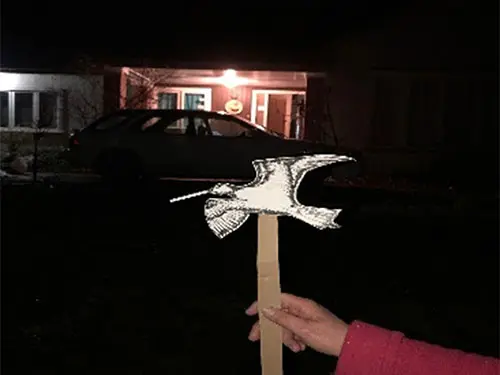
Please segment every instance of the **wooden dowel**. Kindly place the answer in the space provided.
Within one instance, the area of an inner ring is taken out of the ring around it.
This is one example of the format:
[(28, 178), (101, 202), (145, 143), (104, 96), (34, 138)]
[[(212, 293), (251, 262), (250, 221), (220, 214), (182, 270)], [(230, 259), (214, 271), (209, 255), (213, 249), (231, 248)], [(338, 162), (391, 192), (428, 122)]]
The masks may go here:
[(258, 244), (257, 259), (258, 281), (258, 298), (259, 314), (261, 337), (260, 343), (261, 347), (261, 361), (262, 375), (283, 375), (282, 354), (282, 328), (267, 319), (262, 315), (261, 309), (272, 306), (277, 307), (281, 305), (281, 292), (279, 270), (278, 245), (278, 217), (274, 215), (260, 214), (258, 218)]

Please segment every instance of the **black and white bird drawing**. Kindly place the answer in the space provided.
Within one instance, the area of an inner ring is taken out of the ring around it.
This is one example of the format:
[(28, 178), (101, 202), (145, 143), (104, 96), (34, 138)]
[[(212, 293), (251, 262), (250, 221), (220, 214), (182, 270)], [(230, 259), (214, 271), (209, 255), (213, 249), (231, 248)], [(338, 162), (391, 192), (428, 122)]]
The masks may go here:
[(315, 154), (292, 157), (282, 157), (254, 160), (252, 164), (256, 173), (254, 180), (247, 184), (240, 186), (228, 183), (219, 183), (210, 189), (171, 199), (171, 203), (207, 194), (215, 195), (222, 198), (207, 198), (204, 209), (205, 217), (209, 227), (217, 237), (222, 238), (235, 231), (244, 224), (251, 214), (268, 214), (293, 217), (321, 230), (328, 228), (340, 228), (335, 221), (342, 209), (329, 209), (303, 205), (298, 202), (297, 195), (300, 184), (307, 172), (327, 165), (356, 160), (347, 156), (331, 154)]

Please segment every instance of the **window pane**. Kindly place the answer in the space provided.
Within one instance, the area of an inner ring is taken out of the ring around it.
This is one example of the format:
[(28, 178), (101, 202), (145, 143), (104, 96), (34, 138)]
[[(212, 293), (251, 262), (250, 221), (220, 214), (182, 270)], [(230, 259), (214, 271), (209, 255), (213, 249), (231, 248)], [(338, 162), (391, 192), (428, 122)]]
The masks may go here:
[(171, 116), (156, 116), (152, 117), (148, 117), (142, 120), (139, 126), (142, 131), (149, 133), (159, 133), (180, 134), (184, 134), (186, 130), (188, 123), (188, 117), (184, 117), (176, 120), (172, 120)]
[(209, 124), (213, 135), (216, 136), (234, 137), (239, 136), (243, 134), (248, 135), (250, 132), (246, 128), (239, 124), (233, 121), (222, 119), (217, 118), (213, 118), (209, 120)]
[(162, 118), (160, 117), (150, 117), (152, 118), (148, 118), (145, 122), (142, 123), (141, 128), (142, 131), (145, 131), (152, 128), (153, 126), (157, 125)]
[(51, 128), (57, 128), (57, 118), (56, 120), (57, 112), (56, 110), (57, 106), (57, 94), (55, 93), (42, 92), (40, 95), (40, 111), (39, 116), (40, 114), (39, 121), (40, 121), (39, 125), (44, 127)]
[(6, 92), (0, 92), (0, 126), (3, 127), (8, 127), (8, 121), (9, 117), (8, 112), (8, 93)]
[(178, 95), (177, 93), (160, 93), (158, 96), (158, 108), (161, 109), (177, 109)]
[(205, 107), (205, 95), (203, 94), (194, 94), (187, 93), (184, 97), (185, 101), (184, 105), (184, 109), (191, 110), (203, 110)]
[(32, 127), (33, 123), (33, 93), (15, 93), (15, 126), (22, 127)]
[(178, 119), (168, 124), (166, 128), (165, 127), (165, 132), (171, 134), (184, 134), (188, 133), (189, 118), (188, 116), (184, 116), (184, 117)]

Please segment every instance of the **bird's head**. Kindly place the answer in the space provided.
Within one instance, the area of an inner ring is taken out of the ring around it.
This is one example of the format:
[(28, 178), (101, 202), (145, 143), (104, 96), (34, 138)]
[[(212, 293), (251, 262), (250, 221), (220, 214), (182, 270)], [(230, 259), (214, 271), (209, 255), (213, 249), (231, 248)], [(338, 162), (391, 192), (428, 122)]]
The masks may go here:
[(214, 195), (221, 196), (234, 196), (234, 188), (231, 184), (225, 183), (217, 183), (210, 191), (210, 193)]

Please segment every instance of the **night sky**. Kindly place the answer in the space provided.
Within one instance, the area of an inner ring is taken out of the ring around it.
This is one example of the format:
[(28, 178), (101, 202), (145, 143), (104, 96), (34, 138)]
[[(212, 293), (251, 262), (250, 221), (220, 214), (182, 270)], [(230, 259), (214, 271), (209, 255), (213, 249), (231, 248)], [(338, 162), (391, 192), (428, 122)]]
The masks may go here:
[(2, 1), (2, 62), (4, 66), (28, 67), (50, 65), (64, 65), (76, 56), (83, 54), (119, 60), (123, 57), (137, 57), (195, 59), (226, 57), (258, 59), (269, 58), (280, 60), (298, 59), (300, 54), (305, 54), (324, 41), (345, 32), (368, 27), (373, 23), (397, 12), (396, 1), (371, 2), (368, 6), (363, 1), (339, 1), (331, 5), (319, 7), (312, 6), (292, 7), (256, 5), (252, 6), (236, 3), (231, 6), (216, 6), (214, 2), (199, 4), (191, 1), (189, 7), (173, 6), (168, 2), (143, 7), (140, 2), (121, 2), (121, 9), (115, 6), (116, 2), (86, 2), (85, 8), (71, 3), (27, 2)]
[[(303, 5), (267, 6), (265, 2), (256, 2), (254, 6), (234, 2), (230, 7), (211, 2), (188, 1), (173, 6), (171, 2), (145, 4), (140, 2), (87, 1), (83, 3), (3, 0), (2, 5), (2, 66), (16, 68), (60, 68), (65, 67), (83, 54), (116, 65), (143, 59), (172, 61), (212, 61), (231, 62), (244, 60), (252, 62), (273, 61), (277, 64), (300, 62), (321, 59), (324, 52), (318, 47), (347, 33), (362, 32), (398, 16), (404, 8), (427, 0), (410, 0), (402, 2), (394, 0), (372, 1), (349, 0), (319, 3), (308, 2)], [(480, 12), (491, 19), (496, 8), (485, 9)], [(477, 28), (477, 18), (470, 23), (464, 18), (464, 27)], [(474, 2), (476, 8), (486, 6), (487, 0)]]

